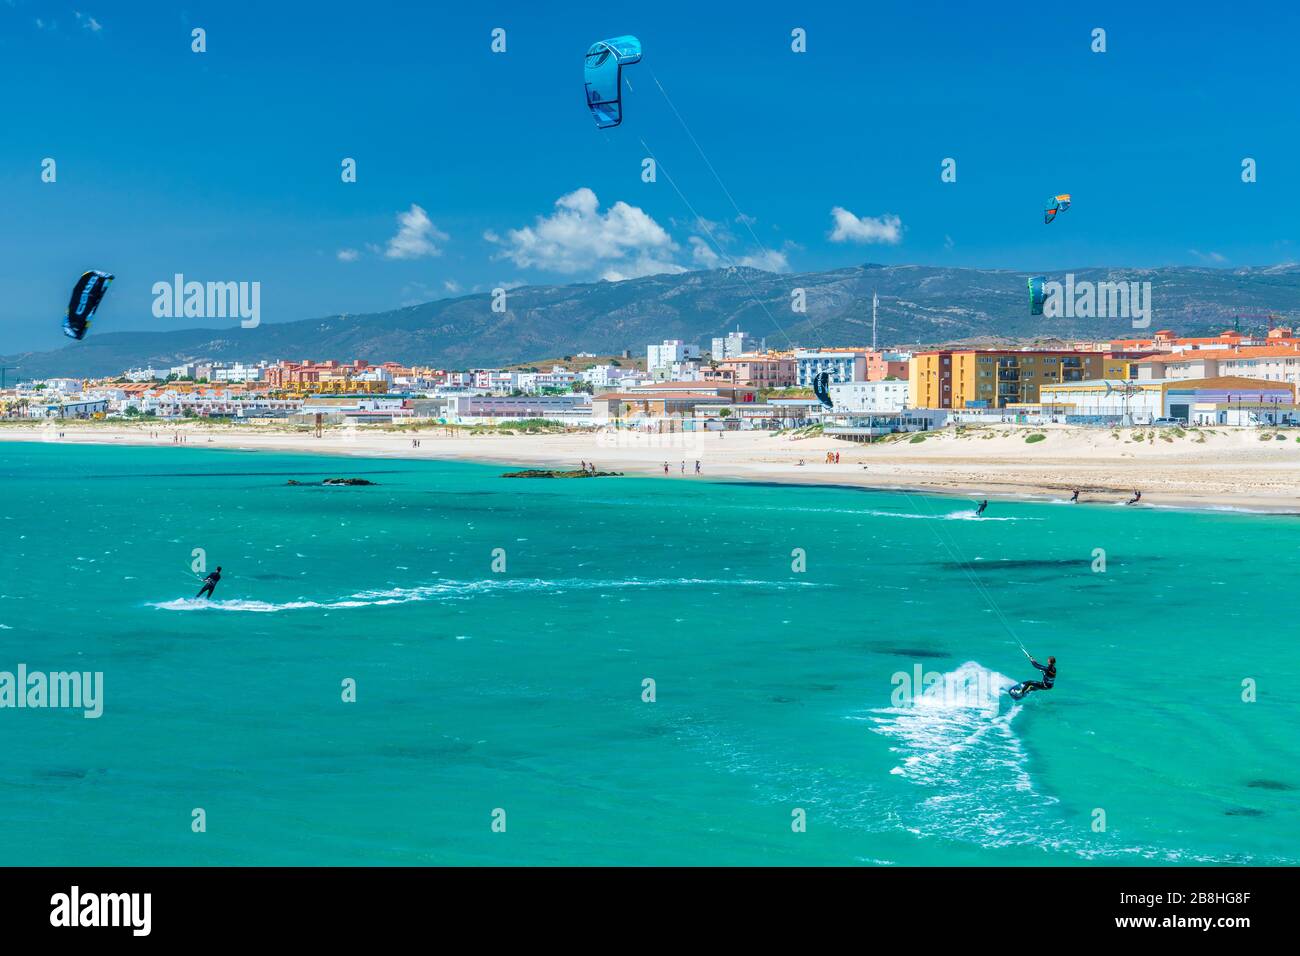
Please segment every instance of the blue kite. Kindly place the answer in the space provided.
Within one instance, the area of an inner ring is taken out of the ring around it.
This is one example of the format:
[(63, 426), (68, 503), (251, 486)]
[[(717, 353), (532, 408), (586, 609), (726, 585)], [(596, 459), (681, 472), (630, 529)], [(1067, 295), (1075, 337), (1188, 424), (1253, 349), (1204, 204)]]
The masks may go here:
[(622, 108), (621, 99), (623, 66), (635, 64), (641, 60), (642, 52), (641, 42), (635, 36), (622, 36), (595, 42), (586, 53), (584, 67), (584, 82), (587, 104), (599, 129), (616, 127), (622, 122)]

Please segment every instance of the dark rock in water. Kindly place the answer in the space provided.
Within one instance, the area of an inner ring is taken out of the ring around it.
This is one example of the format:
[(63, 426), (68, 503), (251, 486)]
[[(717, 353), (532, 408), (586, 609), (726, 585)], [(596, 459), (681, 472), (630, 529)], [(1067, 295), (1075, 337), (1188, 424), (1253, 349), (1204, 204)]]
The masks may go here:
[(1277, 791), (1290, 791), (1295, 789), (1294, 786), (1285, 782), (1263, 779), (1248, 781), (1247, 786), (1251, 788), (1263, 789)]
[(540, 469), (531, 469), (503, 474), (502, 477), (511, 478), (581, 478), (621, 476), (621, 473), (574, 470), (567, 471)]
[(1264, 811), (1253, 808), (1233, 808), (1224, 811), (1224, 815), (1230, 816), (1259, 817), (1264, 815)]
[(942, 651), (921, 648), (901, 647), (880, 643), (872, 643), (867, 646), (874, 652), (910, 658), (925, 659), (942, 659), (951, 657), (950, 653)]
[(312, 486), (316, 485), (339, 486), (368, 486), (375, 485), (378, 483), (360, 478), (356, 478), (335, 477), (333, 478), (328, 478), (318, 483), (298, 481), (290, 478), (286, 483), (287, 486)]

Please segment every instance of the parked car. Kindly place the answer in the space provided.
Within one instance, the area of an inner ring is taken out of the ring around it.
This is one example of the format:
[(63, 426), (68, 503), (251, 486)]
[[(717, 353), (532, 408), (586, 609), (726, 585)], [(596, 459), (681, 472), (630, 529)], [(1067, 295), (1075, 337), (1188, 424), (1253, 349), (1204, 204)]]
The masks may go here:
[(1156, 427), (1181, 426), (1186, 424), (1183, 420), (1175, 418), (1166, 417), (1162, 417), (1153, 420), (1152, 425)]

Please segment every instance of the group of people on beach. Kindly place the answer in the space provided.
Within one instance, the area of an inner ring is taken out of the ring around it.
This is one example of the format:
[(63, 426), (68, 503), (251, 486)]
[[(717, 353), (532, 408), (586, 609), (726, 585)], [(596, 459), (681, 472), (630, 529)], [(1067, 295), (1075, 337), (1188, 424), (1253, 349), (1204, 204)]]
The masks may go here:
[[(702, 469), (700, 460), (696, 460), (694, 464), (694, 473), (698, 475), (702, 474)], [(663, 473), (667, 476), (670, 472), (670, 465), (666, 460), (663, 464)], [(686, 461), (682, 460), (680, 467), (680, 474), (686, 474)]]
[(594, 462), (580, 461), (581, 470), (585, 473), (596, 474), (597, 472)]
[[(1135, 489), (1132, 496), (1125, 504), (1132, 505), (1141, 501), (1142, 495), (1141, 491)], [(1070, 501), (1072, 503), (1078, 503), (1080, 500), (1080, 489), (1074, 489)]]

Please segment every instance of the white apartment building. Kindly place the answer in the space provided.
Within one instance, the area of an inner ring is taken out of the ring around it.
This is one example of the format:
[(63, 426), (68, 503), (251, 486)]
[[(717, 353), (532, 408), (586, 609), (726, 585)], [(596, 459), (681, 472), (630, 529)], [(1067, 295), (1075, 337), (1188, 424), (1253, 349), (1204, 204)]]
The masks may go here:
[(698, 361), (701, 356), (699, 346), (686, 343), (681, 340), (665, 340), (661, 345), (651, 345), (647, 347), (647, 368), (652, 371), (670, 366), (674, 364), (694, 360)]
[(714, 361), (721, 361), (726, 358), (733, 358), (761, 350), (761, 344), (743, 331), (737, 330), (722, 336), (713, 338), (711, 344), (711, 355)]
[(613, 365), (598, 365), (578, 373), (578, 380), (591, 384), (595, 388), (602, 388), (621, 387), (623, 383), (629, 380), (638, 380), (644, 376), (636, 370)]
[(797, 382), (800, 387), (811, 387), (814, 377), (822, 372), (828, 372), (830, 376), (830, 383), (835, 384), (866, 380), (867, 350), (841, 349), (839, 350), (796, 350), (795, 355), (797, 366)]
[(905, 380), (883, 380), (871, 382), (859, 381), (829, 385), (828, 391), (834, 406), (834, 412), (900, 412), (908, 407), (909, 383)]
[(1143, 359), (1138, 364), (1138, 380), (1188, 380), (1230, 376), (1300, 385), (1300, 350), (1290, 346), (1264, 346), (1255, 348), (1202, 350), (1187, 351)]

